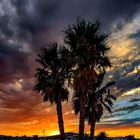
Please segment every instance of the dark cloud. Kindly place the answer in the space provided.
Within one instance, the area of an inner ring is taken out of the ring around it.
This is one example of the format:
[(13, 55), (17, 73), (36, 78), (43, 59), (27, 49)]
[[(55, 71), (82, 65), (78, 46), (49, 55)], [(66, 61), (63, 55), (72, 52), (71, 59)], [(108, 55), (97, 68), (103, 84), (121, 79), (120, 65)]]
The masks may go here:
[(131, 112), (136, 110), (140, 110), (140, 106), (137, 104), (133, 104), (133, 105), (121, 107), (117, 108), (113, 110), (113, 113), (123, 111), (127, 111), (127, 113), (131, 113)]
[(122, 94), (124, 92), (130, 91), (128, 90), (134, 89), (140, 86), (139, 79), (139, 73), (135, 74), (127, 76), (123, 76), (119, 79), (116, 81), (116, 87), (121, 90)]
[(129, 101), (130, 102), (136, 102), (140, 101), (140, 98), (134, 98)]
[(114, 113), (113, 109), (111, 114), (103, 115), (102, 119), (110, 119), (116, 117), (125, 116), (126, 114), (127, 113), (122, 113), (118, 112), (114, 114)]
[(21, 29), (21, 31), (25, 31), (24, 30), (32, 34), (33, 35), (39, 32), (43, 29), (47, 27), (51, 20), (54, 16), (54, 12), (55, 14), (57, 11), (57, 7), (59, 4), (59, 2), (57, 1), (47, 1), (43, 0), (39, 1), (40, 0), (34, 1), (28, 0), (24, 0), (21, 2), (17, 0), (13, 0), (12, 3), (16, 8), (17, 14), (18, 15), (17, 22), (19, 26), (19, 29)]
[(30, 70), (29, 61), (28, 63), (29, 54), (27, 53), (23, 53), (25, 52), (20, 51), (20, 45), (9, 44), (5, 41), (4, 43), (4, 41), (0, 41), (0, 68), (1, 66), (0, 73), (0, 83), (7, 82), (7, 83), (11, 81), (11, 80), (15, 80), (15, 78), (20, 78), (24, 77), (29, 76), (30, 72), (31, 74)]
[(135, 122), (140, 122), (140, 118), (136, 118), (132, 119), (120, 119), (115, 121), (113, 120), (114, 121), (109, 121), (110, 124), (114, 122), (116, 123), (114, 125), (118, 124), (117, 125), (117, 126), (120, 125), (133, 124), (137, 123)]
[(134, 39), (138, 41), (140, 40), (140, 30), (138, 31), (137, 32), (130, 35), (129, 37), (130, 39)]
[[(9, 26), (10, 19), (8, 15), (3, 15), (5, 16), (1, 16), (0, 19), (0, 26), (1, 32), (4, 34), (1, 34), (5, 36), (8, 37), (12, 36), (13, 32), (13, 31)], [(5, 22), (7, 25), (8, 26), (5, 26)]]
[[(69, 23), (73, 22), (77, 16), (80, 16), (91, 20), (100, 19), (104, 24), (103, 23), (104, 28), (109, 28), (110, 24), (117, 21), (119, 18), (120, 22), (119, 24), (118, 22), (118, 26), (120, 29), (121, 20), (125, 21), (132, 18), (134, 13), (138, 10), (140, 3), (138, 0), (118, 0), (110, 1), (112, 0), (103, 1), (99, 0), (77, 1), (72, 0), (70, 1), (59, 0), (61, 1), (54, 0), (50, 1), (42, 0), (35, 0), (37, 1), (29, 0), (23, 0), (22, 2), (17, 0), (10, 0), (9, 3), (11, 2), (11, 8), (14, 7), (16, 12), (13, 16), (7, 14), (3, 16), (2, 17), (1, 24), (1, 28), (5, 33), (6, 34), (11, 35), (12, 33), (11, 28), (13, 27), (7, 28), (11, 25), (13, 25), (17, 32), (18, 37), (20, 37), (24, 39), (29, 40), (26, 36), (30, 36), (32, 40), (36, 34), (37, 34), (42, 30), (47, 29), (51, 26), (61, 26), (62, 28), (68, 24)], [(5, 22), (3, 21), (6, 21), (6, 26), (3, 26)], [(13, 21), (12, 23), (10, 22)]]
[[(122, 95), (121, 94), (130, 90), (133, 89), (140, 87), (140, 72), (139, 68), (140, 64), (139, 54), (139, 50), (140, 49), (136, 48), (134, 53), (132, 54), (129, 54), (122, 59), (124, 60), (119, 60), (119, 58), (116, 58), (117, 61), (118, 59), (119, 65), (120, 66), (115, 67), (115, 64), (112, 65), (114, 65), (114, 69), (111, 71), (107, 73), (106, 77), (109, 77), (107, 76), (111, 75), (113, 76), (113, 80), (115, 80), (115, 88), (116, 86), (118, 90), (119, 88), (119, 92), (118, 95)], [(133, 56), (133, 59), (130, 60), (129, 57), (131, 55)], [(125, 66), (122, 66), (123, 65)]]
[[(29, 0), (21, 0), (23, 1), (15, 0), (10, 0), (6, 4), (4, 0), (0, 2), (3, 6), (3, 15), (0, 16), (0, 32), (1, 36), (0, 37), (2, 41), (1, 49), (3, 49), (1, 53), (1, 65), (5, 65), (4, 69), (8, 69), (8, 65), (4, 62), (9, 60), (9, 57), (4, 57), (5, 53), (9, 53), (11, 61), (14, 62), (15, 59), (20, 60), (15, 63), (13, 67), (17, 66), (21, 67), (21, 72), (23, 68), (21, 62), (25, 59), (26, 63), (23, 62), (23, 66), (29, 65), (26, 58), (28, 58), (27, 54), (18, 51), (19, 47), (24, 48), (23, 43), (16, 43), (14, 46), (10, 44), (6, 46), (2, 44), (7, 44), (7, 40), (11, 40), (15, 41), (15, 38), (21, 42), (25, 42), (29, 44), (33, 43), (33, 48), (41, 45), (42, 46), (43, 42), (49, 42), (52, 40), (58, 40), (59, 36), (63, 36), (61, 32), (65, 26), (69, 23), (73, 22), (77, 16), (80, 16), (92, 20), (99, 18), (103, 23), (103, 29), (110, 28), (111, 24), (115, 22), (119, 19), (125, 20), (133, 18), (133, 13), (137, 12), (140, 2), (140, 1), (136, 0), (117, 0), (113, 1), (111, 0), (103, 1), (99, 0), (77, 1), (71, 0), (73, 1), (69, 1), (59, 0), (61, 1), (54, 0), (50, 1), (42, 0), (35, 0), (37, 1)], [(11, 56), (12, 53), (19, 53), (20, 59), (16, 55)], [(46, 32), (43, 34), (47, 37), (41, 37), (42, 32)], [(8, 9), (7, 11), (4, 9)], [(23, 56), (23, 58), (20, 57)]]

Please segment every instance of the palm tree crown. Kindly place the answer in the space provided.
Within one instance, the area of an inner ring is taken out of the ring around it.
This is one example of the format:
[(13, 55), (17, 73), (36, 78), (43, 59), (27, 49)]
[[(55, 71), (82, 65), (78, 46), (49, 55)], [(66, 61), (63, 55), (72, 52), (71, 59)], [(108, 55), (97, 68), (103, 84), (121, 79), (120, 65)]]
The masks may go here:
[(64, 88), (64, 83), (65, 79), (64, 75), (63, 64), (62, 60), (58, 57), (58, 55), (57, 51), (58, 47), (56, 43), (53, 44), (49, 47), (51, 48), (43, 48), (41, 52), (38, 56), (37, 63), (38, 61), (41, 65), (41, 67), (39, 68), (37, 68), (36, 73), (35, 75), (37, 79), (35, 87), (35, 90), (39, 91), (37, 92), (42, 92), (42, 94), (44, 97), (44, 101), (49, 101), (51, 104), (56, 103), (60, 100), (63, 101), (67, 100), (68, 98), (68, 92), (66, 88)]
[(65, 32), (65, 37), (64, 39), (65, 43), (69, 45), (73, 59), (76, 65), (81, 66), (88, 66), (93, 65), (97, 67), (100, 67), (111, 66), (111, 64), (108, 59), (107, 54), (107, 53), (110, 48), (106, 45), (107, 35), (99, 32), (100, 28), (100, 24), (98, 21), (94, 23), (90, 22), (87, 22), (78, 18), (76, 24), (69, 25), (67, 29), (63, 32)]

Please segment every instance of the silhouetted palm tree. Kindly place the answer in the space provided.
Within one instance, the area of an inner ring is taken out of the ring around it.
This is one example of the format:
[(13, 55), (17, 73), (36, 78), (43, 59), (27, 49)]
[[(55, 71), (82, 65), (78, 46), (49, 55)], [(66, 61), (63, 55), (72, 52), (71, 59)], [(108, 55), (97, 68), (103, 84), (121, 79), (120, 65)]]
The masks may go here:
[[(102, 88), (100, 87), (102, 82), (103, 82), (103, 78), (105, 73), (101, 73), (103, 74), (99, 74), (98, 79), (95, 85), (97, 86), (92, 90), (91, 90), (90, 94), (88, 94), (86, 102), (85, 111), (86, 109), (86, 119), (91, 126), (90, 133), (90, 138), (93, 140), (94, 136), (95, 126), (96, 122), (100, 120), (100, 119), (103, 114), (103, 111), (105, 107), (109, 112), (111, 112), (111, 108), (113, 104), (112, 99), (115, 100), (116, 98), (112, 95), (110, 93), (109, 87), (113, 85), (114, 83), (115, 82), (110, 82), (108, 83), (104, 86)], [(78, 95), (73, 98), (73, 107), (75, 111), (75, 114), (78, 114), (80, 110), (80, 106), (79, 95)]]
[[(40, 65), (40, 68), (38, 68), (37, 67), (35, 76), (36, 78), (35, 90), (42, 93), (43, 97), (44, 97), (44, 101), (48, 101), (52, 104), (54, 103), (56, 104), (56, 108), (58, 119), (59, 129), (61, 137), (61, 139), (64, 139), (64, 129), (62, 111), (62, 106), (61, 102), (69, 100), (68, 99), (68, 91), (65, 87), (64, 89), (65, 75), (65, 69), (64, 65), (65, 63), (65, 59), (66, 55), (63, 54), (63, 52), (61, 56), (58, 52), (58, 46), (55, 42), (54, 44), (52, 44), (47, 48), (43, 48), (40, 54), (38, 54), (38, 58), (37, 61)], [(63, 50), (64, 52), (64, 49)]]
[(105, 86), (101, 87), (102, 82), (103, 84), (103, 80), (105, 73), (104, 71), (103, 73), (99, 74), (99, 75), (98, 79), (96, 83), (96, 87), (87, 98), (88, 98), (87, 101), (86, 116), (87, 114), (86, 119), (87, 119), (89, 124), (91, 125), (90, 134), (91, 139), (95, 138), (94, 137), (95, 126), (96, 122), (100, 120), (100, 119), (103, 114), (104, 109), (105, 109), (109, 112), (111, 113), (111, 108), (113, 104), (112, 100), (116, 100), (116, 99), (110, 92), (109, 86), (110, 88), (115, 83), (114, 81), (110, 82), (108, 82)]
[[(91, 139), (93, 140), (94, 136), (95, 126), (96, 122), (100, 120), (100, 119), (103, 114), (104, 109), (105, 109), (109, 112), (111, 113), (111, 109), (113, 104), (112, 99), (115, 100), (117, 99), (112, 95), (110, 93), (109, 87), (110, 85), (111, 87), (114, 83), (113, 82), (109, 82), (108, 84), (102, 88), (97, 91), (92, 93), (90, 98), (90, 96), (88, 97), (89, 99), (87, 104), (88, 104), (86, 111), (87, 111), (86, 114), (87, 114), (86, 119), (87, 119), (89, 124), (91, 125), (90, 134)], [(108, 87), (107, 85), (108, 85), (109, 85)]]
[(75, 93), (74, 92), (75, 96), (79, 95), (80, 99), (80, 109), (79, 130), (79, 140), (83, 140), (84, 132), (85, 113), (85, 109), (86, 97), (88, 93), (89, 90), (93, 89), (96, 80), (98, 75), (97, 72), (99, 69), (103, 69), (106, 67), (111, 66), (110, 62), (107, 55), (109, 48), (106, 44), (107, 35), (99, 32), (100, 28), (100, 26), (99, 22), (91, 23), (93, 22), (87, 22), (78, 18), (76, 24), (69, 25), (67, 29), (64, 31), (65, 35), (64, 41), (68, 46), (71, 53), (71, 63), (73, 63), (73, 68), (77, 70), (75, 70), (76, 75), (74, 79), (73, 80), (73, 85)]

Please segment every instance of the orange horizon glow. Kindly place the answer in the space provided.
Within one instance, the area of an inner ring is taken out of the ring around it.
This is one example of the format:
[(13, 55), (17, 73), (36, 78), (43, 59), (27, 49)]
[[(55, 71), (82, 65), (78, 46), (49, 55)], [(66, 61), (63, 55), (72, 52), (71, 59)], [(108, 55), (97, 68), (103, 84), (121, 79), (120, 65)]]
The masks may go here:
[[(39, 125), (33, 126), (31, 124), (31, 126), (27, 128), (19, 125), (17, 124), (9, 126), (8, 124), (2, 124), (0, 130), (0, 135), (13, 136), (24, 136), (24, 135), (28, 136), (32, 136), (36, 135), (41, 136), (48, 136), (57, 135), (59, 134), (59, 130), (57, 124), (51, 124), (54, 125), (54, 128), (47, 129), (47, 124), (42, 125), (44, 126)], [(115, 126), (113, 129), (113, 127), (109, 128), (102, 128), (102, 125), (99, 124), (99, 126), (97, 123), (96, 128), (95, 135), (102, 131), (105, 131), (109, 137), (123, 137), (129, 135), (135, 135), (135, 137), (140, 138), (140, 128), (137, 124), (137, 126), (131, 125), (119, 127)], [(78, 133), (78, 125), (73, 125), (67, 126), (67, 124), (66, 123), (65, 132), (73, 132)], [(85, 128), (85, 133), (89, 134), (89, 125), (88, 127), (86, 123)], [(46, 128), (45, 131), (46, 132), (43, 132), (44, 128)]]

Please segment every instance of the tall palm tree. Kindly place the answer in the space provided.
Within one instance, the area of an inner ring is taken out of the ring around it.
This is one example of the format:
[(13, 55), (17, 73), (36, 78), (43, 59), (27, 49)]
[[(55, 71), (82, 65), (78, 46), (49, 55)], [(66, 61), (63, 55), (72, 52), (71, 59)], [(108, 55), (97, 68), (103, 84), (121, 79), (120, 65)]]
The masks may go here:
[[(60, 56), (60, 53), (58, 53), (58, 47), (57, 43), (53, 43), (47, 48), (43, 48), (40, 54), (38, 54), (38, 58), (37, 61), (40, 65), (40, 67), (36, 69), (36, 73), (35, 75), (36, 79), (35, 90), (36, 90), (42, 94), (44, 98), (44, 101), (48, 101), (52, 104), (56, 104), (56, 108), (58, 119), (59, 128), (61, 139), (64, 139), (64, 128), (62, 110), (62, 106), (61, 102), (69, 100), (68, 99), (68, 91), (65, 87), (64, 89), (65, 75), (66, 72), (64, 68), (66, 54), (65, 56), (64, 54)], [(63, 50), (64, 52), (64, 49)]]
[(65, 35), (64, 41), (68, 46), (71, 53), (71, 61), (73, 64), (73, 66), (76, 70), (76, 75), (73, 79), (73, 85), (75, 93), (74, 92), (75, 96), (78, 94), (80, 98), (80, 109), (79, 130), (79, 140), (83, 140), (84, 134), (85, 111), (86, 96), (87, 96), (89, 90), (93, 88), (97, 78), (98, 74), (98, 69), (104, 69), (109, 66), (111, 66), (110, 62), (107, 55), (109, 48), (106, 43), (107, 37), (107, 35), (103, 33), (100, 33), (100, 23), (98, 22), (93, 23), (91, 22), (87, 22), (78, 18), (76, 24), (69, 25), (67, 29), (64, 31)]

